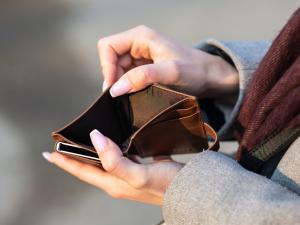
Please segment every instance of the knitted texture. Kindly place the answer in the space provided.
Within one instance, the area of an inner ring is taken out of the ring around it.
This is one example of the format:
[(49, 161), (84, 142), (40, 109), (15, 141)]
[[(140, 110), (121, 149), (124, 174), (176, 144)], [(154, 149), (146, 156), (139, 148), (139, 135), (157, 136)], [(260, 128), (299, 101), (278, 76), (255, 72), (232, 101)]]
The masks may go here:
[(246, 94), (245, 99), (243, 103), (237, 119), (236, 128), (234, 133), (240, 144), (238, 151), (237, 158), (240, 161), (244, 154), (249, 154), (253, 149), (267, 138), (283, 130), (300, 126), (300, 7), (293, 15), (274, 41), (272, 45), (255, 72)]

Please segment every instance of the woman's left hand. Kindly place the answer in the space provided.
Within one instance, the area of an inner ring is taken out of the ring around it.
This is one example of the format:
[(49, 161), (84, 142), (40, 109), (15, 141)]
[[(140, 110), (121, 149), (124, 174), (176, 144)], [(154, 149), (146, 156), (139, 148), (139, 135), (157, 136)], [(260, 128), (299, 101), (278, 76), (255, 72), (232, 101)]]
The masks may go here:
[(103, 135), (99, 131), (95, 130), (90, 133), (92, 142), (101, 160), (104, 170), (99, 167), (88, 164), (86, 164), (62, 155), (56, 152), (52, 153), (44, 153), (44, 157), (50, 162), (83, 181), (93, 185), (103, 190), (113, 197), (139, 201), (145, 203), (161, 205), (163, 201), (165, 191), (177, 173), (184, 165), (165, 157), (159, 158), (155, 158), (153, 163), (147, 164), (139, 164), (132, 161), (128, 158), (124, 156), (118, 146), (111, 140)]

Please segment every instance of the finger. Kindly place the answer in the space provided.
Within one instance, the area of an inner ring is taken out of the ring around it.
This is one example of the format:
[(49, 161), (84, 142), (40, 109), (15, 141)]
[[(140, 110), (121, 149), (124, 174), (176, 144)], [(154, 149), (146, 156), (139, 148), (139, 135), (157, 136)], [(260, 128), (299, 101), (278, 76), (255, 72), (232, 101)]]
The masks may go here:
[[(153, 61), (148, 59), (140, 58), (142, 59), (133, 59), (127, 52), (127, 54), (120, 56), (118, 62), (118, 74), (117, 78), (119, 78), (126, 72), (138, 66), (140, 66), (153, 63)], [(124, 73), (120, 73), (121, 70)]]
[(132, 35), (133, 31), (129, 29), (129, 31), (122, 32), (118, 34), (103, 38), (99, 40), (97, 46), (100, 59), (100, 63), (102, 68), (102, 72), (104, 77), (105, 82), (106, 82), (108, 87), (110, 86), (116, 81), (117, 77), (117, 64), (119, 56), (124, 54), (130, 51), (132, 44), (134, 35)]
[(129, 52), (135, 59), (144, 58), (151, 59), (151, 53), (149, 52), (151, 49), (149, 46), (149, 39), (153, 39), (156, 34), (153, 30), (144, 26), (139, 26), (134, 28), (127, 31), (104, 38), (99, 40), (97, 46), (99, 54), (100, 59), (100, 63), (103, 69), (103, 75), (108, 87), (111, 86), (116, 80), (117, 72), (117, 68), (116, 66), (119, 56)]
[(143, 59), (135, 59), (133, 62), (133, 63), (135, 66), (139, 66), (147, 64), (152, 64), (153, 62), (153, 60), (147, 59), (141, 58)]
[(106, 185), (110, 183), (108, 179), (109, 178), (105, 172), (98, 167), (75, 160), (67, 157), (63, 155), (56, 152), (53, 153), (49, 155), (47, 160), (56, 165), (67, 172), (83, 181), (106, 190), (109, 187)]
[(101, 160), (103, 167), (107, 172), (116, 176), (122, 179), (134, 187), (137, 188), (144, 186), (146, 179), (146, 169), (141, 165), (135, 163), (128, 159), (129, 158), (124, 157), (121, 151), (118, 146), (109, 139), (96, 130), (93, 130), (90, 135), (92, 142)]
[[(99, 50), (100, 62), (102, 69), (102, 74), (104, 78), (105, 87), (110, 87), (117, 79), (117, 65), (118, 57), (116, 53), (114, 51), (111, 46), (107, 45), (103, 45), (100, 49), (100, 47), (98, 47)], [(101, 48), (101, 52), (100, 50)]]
[(133, 188), (126, 182), (109, 174), (94, 166), (77, 161), (55, 152), (56, 153), (47, 153), (43, 153), (45, 158), (67, 172), (83, 181), (100, 188), (106, 192), (111, 196), (115, 198), (124, 198), (132, 200), (140, 201), (146, 203), (158, 204), (161, 202), (161, 198), (159, 198), (155, 195), (139, 190)]
[(117, 64), (115, 68), (114, 69), (114, 75), (109, 77), (111, 78), (109, 79), (104, 80), (102, 86), (102, 90), (103, 92), (111, 86), (123, 75), (124, 75), (124, 73), (130, 69), (133, 65), (129, 65), (129, 67), (125, 68), (122, 66), (118, 64)]
[(117, 198), (122, 198), (135, 199), (140, 193), (134, 189), (126, 182), (114, 176), (107, 173), (99, 168), (98, 167), (83, 163), (60, 154), (55, 152), (51, 154), (49, 153), (43, 153), (44, 157), (49, 161), (53, 163), (65, 171), (76, 177), (81, 180), (97, 187), (100, 188), (106, 192), (111, 196)]
[(102, 89), (103, 93), (108, 87), (109, 89), (109, 85), (108, 85), (106, 80), (104, 80), (102, 85)]
[(117, 77), (122, 77), (120, 76), (124, 75), (125, 71), (123, 67), (119, 66), (116, 68), (118, 69), (117, 73)]
[(118, 64), (120, 66), (125, 69), (125, 70), (131, 66), (133, 61), (131, 56), (129, 55), (131, 54), (126, 53), (128, 54), (125, 54), (119, 57)]
[(178, 75), (178, 71), (175, 62), (170, 61), (160, 62), (161, 63), (149, 64), (145, 65), (134, 68), (126, 73), (111, 87), (110, 92), (112, 97), (116, 97), (124, 94), (137, 91), (142, 89), (153, 83), (169, 84), (173, 84), (177, 81)]

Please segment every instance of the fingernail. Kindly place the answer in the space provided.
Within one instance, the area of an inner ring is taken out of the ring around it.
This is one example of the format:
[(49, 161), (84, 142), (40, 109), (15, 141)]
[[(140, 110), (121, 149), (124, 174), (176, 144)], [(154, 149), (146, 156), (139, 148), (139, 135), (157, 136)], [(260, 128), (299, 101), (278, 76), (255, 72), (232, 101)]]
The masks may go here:
[(112, 87), (111, 86), (110, 93), (112, 97), (116, 97), (127, 93), (132, 89), (132, 85), (131, 84), (128, 80), (129, 79), (122, 79), (118, 80)]
[(99, 153), (105, 150), (107, 143), (107, 138), (97, 130), (96, 129), (94, 130), (90, 133), (90, 137), (93, 144), (95, 148)]
[(42, 155), (48, 162), (52, 163), (51, 154), (52, 153), (47, 152), (43, 152)]
[(102, 91), (104, 92), (108, 87), (106, 80), (104, 80), (102, 86)]

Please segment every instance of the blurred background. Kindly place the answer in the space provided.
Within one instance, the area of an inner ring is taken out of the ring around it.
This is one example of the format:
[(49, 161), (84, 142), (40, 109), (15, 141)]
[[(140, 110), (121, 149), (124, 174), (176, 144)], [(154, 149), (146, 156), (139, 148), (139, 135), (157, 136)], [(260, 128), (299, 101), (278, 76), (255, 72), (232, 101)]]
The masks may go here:
[[(291, 14), (300, 4), (299, 0), (268, 0), (236, 1), (194, 0), (177, 1), (105, 0), (51, 0), (46, 1), (30, 0), (21, 1), (11, 0), (1, 0), (0, 7), (0, 156), (0, 225), (23, 225), (102, 224), (106, 225), (129, 224), (133, 225), (154, 224), (161, 219), (161, 208), (128, 201), (112, 199), (101, 191), (82, 183), (46, 162), (41, 156), (41, 152), (51, 150), (53, 143), (50, 137), (51, 131), (62, 126), (92, 103), (101, 91), (102, 80), (95, 43), (101, 37), (126, 30), (140, 24), (144, 24), (191, 46), (208, 37), (220, 39), (246, 39), (250, 40), (271, 39), (275, 36)], [(229, 151), (235, 147), (230, 144), (223, 144), (222, 150)]]

